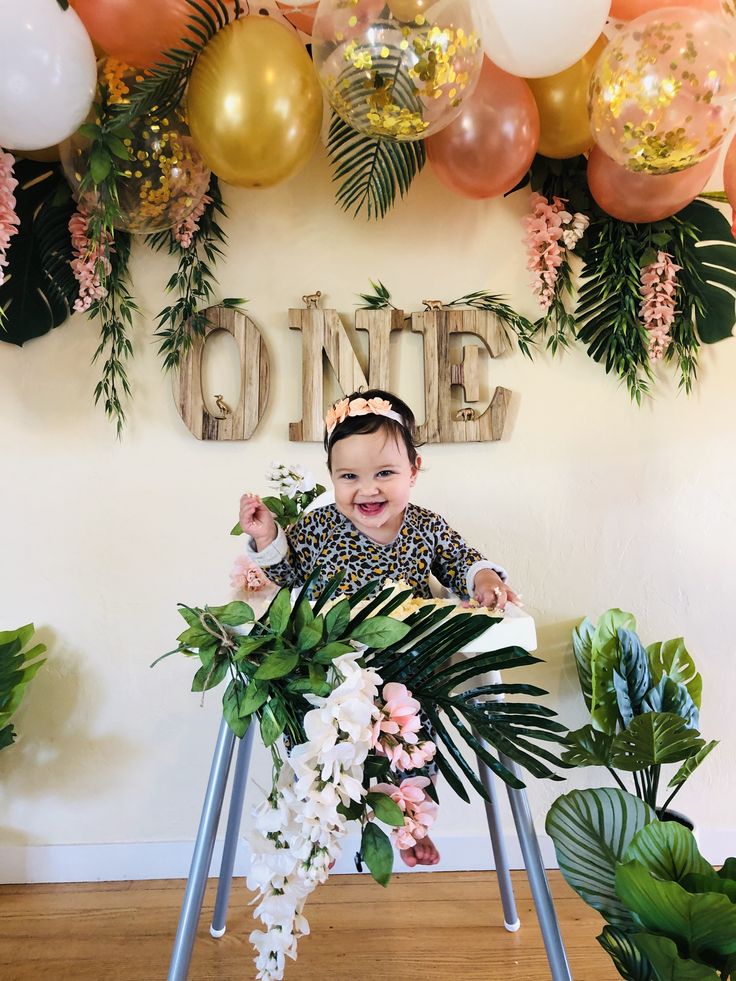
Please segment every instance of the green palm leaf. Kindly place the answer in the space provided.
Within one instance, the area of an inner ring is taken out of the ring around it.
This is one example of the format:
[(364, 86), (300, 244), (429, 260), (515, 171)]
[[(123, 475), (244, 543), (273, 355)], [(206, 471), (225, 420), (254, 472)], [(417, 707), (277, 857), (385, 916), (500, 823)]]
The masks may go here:
[[(132, 89), (129, 102), (120, 107), (121, 115), (127, 120), (146, 115), (155, 109), (161, 115), (166, 114), (181, 102), (196, 59), (206, 45), (219, 30), (231, 21), (231, 14), (224, 0), (185, 0), (191, 10), (188, 16), (188, 35), (181, 40), (181, 47), (169, 50), (164, 53), (161, 61), (148, 71), (143, 79)], [(243, 6), (236, 1), (235, 8), (235, 18), (245, 11)]]
[(34, 624), (28, 624), (16, 630), (0, 632), (0, 749), (8, 746), (15, 740), (15, 730), (9, 719), (17, 710), (24, 696), (27, 686), (45, 662), (45, 658), (39, 659), (46, 649), (44, 645), (38, 644), (24, 650), (34, 634)]
[(17, 234), (12, 237), (8, 251), (8, 265), (4, 282), (0, 290), (0, 303), (5, 319), (5, 330), (0, 329), (0, 339), (20, 346), (28, 340), (42, 335), (66, 321), (79, 290), (69, 264), (73, 257), (68, 221), (76, 208), (59, 164), (40, 163), (28, 160), (18, 160), (13, 171), (19, 183), (15, 191), (16, 209), (20, 222)]
[(333, 181), (341, 182), (335, 198), (344, 211), (351, 211), (356, 218), (364, 209), (368, 219), (383, 218), (395, 202), (397, 195), (405, 196), (412, 182), (425, 164), (426, 156), (423, 141), (399, 142), (366, 136), (352, 129), (341, 117), (333, 113), (327, 144), (328, 155), (334, 170)]

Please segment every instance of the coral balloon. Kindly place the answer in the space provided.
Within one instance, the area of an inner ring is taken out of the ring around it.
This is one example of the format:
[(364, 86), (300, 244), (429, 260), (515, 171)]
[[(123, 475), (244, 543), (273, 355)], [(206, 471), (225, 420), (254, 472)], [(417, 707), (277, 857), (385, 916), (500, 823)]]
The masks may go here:
[(443, 130), (428, 139), (426, 144), (428, 157), (436, 174), (445, 185), (462, 196), (478, 199), (498, 196), (513, 188), (527, 172), (536, 152), (539, 136), (539, 114), (532, 94), (526, 82), (503, 71), (485, 58), (478, 85), (472, 95), (467, 99), (459, 117)]
[(464, 103), (477, 83), (483, 56), (471, 9), (467, 0), (389, 0), (387, 7), (382, 0), (321, 0), (312, 34), (313, 54), (319, 77), (332, 108), (353, 128), (366, 135), (404, 141), (418, 140), (437, 132), (458, 116)]
[(587, 104), (589, 83), (596, 60), (609, 42), (602, 34), (590, 50), (577, 62), (562, 72), (548, 77), (527, 79), (540, 113), (540, 135), (538, 152), (546, 156), (557, 159), (565, 159), (587, 152), (594, 142), (590, 127)]
[(524, 77), (546, 77), (560, 72), (572, 65), (588, 51), (602, 32), (608, 16), (611, 0), (492, 0), (485, 0), (477, 5), (480, 28), (485, 54), (496, 64), (507, 72)]
[(143, 68), (150, 67), (161, 60), (165, 50), (181, 46), (181, 40), (189, 33), (188, 18), (194, 11), (185, 0), (71, 0), (71, 4), (80, 16), (93, 40), (109, 55), (127, 63)]
[(686, 206), (702, 191), (715, 168), (716, 158), (711, 157), (682, 172), (659, 174), (636, 173), (615, 163), (596, 146), (590, 153), (587, 170), (588, 182), (591, 193), (602, 210), (622, 221), (641, 223), (657, 221), (674, 214)]
[(725, 158), (723, 174), (724, 188), (730, 204), (734, 212), (732, 230), (736, 238), (736, 138), (734, 138), (729, 147)]
[(322, 116), (322, 95), (312, 62), (297, 35), (269, 18), (250, 16), (227, 25), (210, 41), (196, 62), (188, 90), (189, 115), (192, 134), (204, 158), (215, 173), (230, 184), (250, 187), (271, 186), (292, 176), (306, 164), (318, 140)]
[(720, 145), (734, 120), (736, 109), (736, 63), (733, 52), (734, 41), (723, 19), (700, 11), (674, 7), (644, 15), (622, 29), (601, 55), (591, 78), (589, 105), (594, 139), (611, 159), (635, 171), (664, 174), (683, 170), (704, 159)]
[(44, 149), (65, 139), (84, 121), (91, 107), (96, 85), (96, 61), (92, 45), (82, 23), (73, 10), (62, 11), (56, 0), (3, 0), (0, 4), (0, 146), (12, 147), (20, 151)]
[(610, 17), (622, 20), (631, 20), (651, 11), (674, 6), (688, 7), (718, 14), (721, 10), (721, 0), (681, 0), (677, 3), (672, 0), (612, 0)]
[[(194, 144), (183, 111), (177, 109), (163, 117), (151, 114), (132, 120), (129, 125), (131, 136), (124, 140), (132, 158), (124, 171), (125, 178), (117, 182), (121, 218), (115, 226), (130, 232), (147, 234), (172, 228), (186, 219), (200, 202), (209, 184), (210, 174)], [(79, 134), (75, 134), (61, 147), (62, 165), (75, 194), (79, 200), (79, 187), (89, 168), (90, 141)], [(135, 81), (141, 77), (136, 70), (108, 58), (100, 67), (100, 79), (109, 94), (109, 101), (124, 104), (129, 101), (127, 96)], [(90, 212), (98, 203), (92, 193), (86, 192), (82, 202)]]
[(316, 15), (319, 3), (315, 2), (302, 4), (298, 4), (289, 2), (280, 2), (277, 0), (277, 6), (289, 23), (304, 34), (311, 36)]

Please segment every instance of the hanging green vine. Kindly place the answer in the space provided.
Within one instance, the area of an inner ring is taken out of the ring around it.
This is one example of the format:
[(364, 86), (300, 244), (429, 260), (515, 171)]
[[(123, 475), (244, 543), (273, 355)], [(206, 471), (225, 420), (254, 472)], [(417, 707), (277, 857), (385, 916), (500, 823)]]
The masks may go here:
[[(223, 254), (219, 244), (225, 242), (225, 235), (218, 221), (218, 216), (226, 217), (218, 180), (212, 175), (206, 196), (207, 200), (203, 213), (198, 219), (199, 229), (193, 231), (189, 244), (183, 244), (173, 229), (146, 238), (150, 245), (157, 251), (167, 247), (168, 255), (177, 255), (179, 259), (178, 269), (170, 278), (166, 287), (167, 292), (177, 291), (177, 299), (158, 314), (155, 336), (161, 340), (159, 352), (164, 356), (164, 369), (176, 368), (191, 346), (194, 337), (203, 336), (207, 323), (206, 308), (212, 305), (214, 276), (213, 265)], [(226, 298), (219, 302), (225, 307), (236, 307), (248, 301), (238, 298)]]

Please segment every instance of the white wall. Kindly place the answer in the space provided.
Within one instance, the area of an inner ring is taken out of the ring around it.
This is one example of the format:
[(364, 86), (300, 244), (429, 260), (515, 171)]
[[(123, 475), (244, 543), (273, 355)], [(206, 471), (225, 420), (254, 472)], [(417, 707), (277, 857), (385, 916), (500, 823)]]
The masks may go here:
[[(228, 572), (239, 543), (229, 536), (242, 490), (265, 490), (263, 475), (270, 459), (302, 462), (324, 477), (323, 453), (317, 445), (288, 444), (288, 422), (299, 418), (300, 337), (287, 327), (287, 309), (316, 288), (348, 320), (369, 278), (380, 278), (408, 311), (428, 296), (449, 300), (480, 287), (503, 293), (526, 315), (538, 315), (527, 281), (519, 220), (526, 207), (526, 194), (482, 204), (453, 197), (426, 172), (404, 202), (381, 224), (353, 220), (334, 205), (327, 162), (319, 153), (304, 173), (280, 188), (257, 191), (227, 189), (229, 249), (219, 271), (222, 295), (245, 296), (270, 352), (273, 379), (270, 404), (255, 437), (247, 443), (199, 443), (183, 426), (159, 366), (151, 330), (171, 261), (136, 248), (133, 260), (135, 292), (142, 309), (130, 373), (135, 395), (122, 443), (90, 399), (98, 371), (89, 363), (97, 342), (96, 327), (81, 316), (21, 349), (0, 343), (0, 418), (2, 557), (0, 628), (34, 621), (50, 655), (16, 720), (20, 741), (0, 755), (0, 841), (8, 878), (74, 877), (74, 849), (65, 872), (51, 873), (53, 846), (187, 842), (193, 839), (219, 716), (218, 694), (209, 694), (202, 709), (188, 689), (195, 665), (172, 657), (151, 671), (148, 664), (173, 645), (181, 626), (175, 603), (221, 602), (229, 598)], [(680, 798), (717, 852), (736, 836), (736, 786), (729, 776), (736, 746), (731, 712), (734, 644), (729, 616), (734, 588), (736, 469), (734, 462), (736, 343), (729, 341), (703, 351), (698, 390), (687, 399), (663, 373), (653, 403), (632, 407), (625, 392), (579, 349), (554, 362), (542, 355), (532, 364), (516, 352), (492, 364), (490, 382), (514, 391), (507, 433), (502, 443), (427, 447), (416, 500), (441, 512), (479, 548), (506, 564), (537, 620), (544, 665), (522, 673), (550, 690), (549, 700), (572, 727), (584, 721), (568, 641), (572, 624), (616, 604), (635, 613), (645, 642), (684, 634), (704, 677), (703, 734), (723, 742)], [(472, 864), (484, 818), (480, 801), (466, 806), (444, 794), (439, 830), (458, 864)], [(394, 386), (421, 409), (418, 336), (397, 339)], [(533, 783), (530, 793), (538, 822), (564, 786), (603, 783), (604, 772), (575, 773), (566, 784)], [(232, 374), (213, 358), (213, 392), (232, 392)], [(96, 874), (114, 876), (112, 851), (94, 849)], [(258, 751), (254, 776), (262, 786), (267, 779), (266, 756)], [(156, 873), (155, 859), (128, 866), (128, 874)]]

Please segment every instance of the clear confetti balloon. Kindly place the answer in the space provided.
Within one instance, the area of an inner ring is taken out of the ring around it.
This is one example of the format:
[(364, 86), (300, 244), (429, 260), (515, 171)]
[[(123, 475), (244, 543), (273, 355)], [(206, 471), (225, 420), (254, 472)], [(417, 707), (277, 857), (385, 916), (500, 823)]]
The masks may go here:
[(358, 0), (321, 0), (312, 32), (313, 55), (318, 74), (331, 106), (351, 127), (366, 135), (404, 141), (423, 139), (447, 126), (460, 112), (465, 99), (472, 93), (480, 75), (483, 53), (468, 0)]
[[(163, 116), (152, 113), (134, 120), (129, 124), (130, 135), (122, 141), (130, 153), (130, 162), (118, 161), (124, 174), (117, 182), (121, 217), (115, 226), (126, 231), (146, 234), (172, 228), (184, 221), (198, 205), (209, 184), (210, 173), (192, 140), (182, 106)], [(106, 87), (108, 103), (128, 103), (131, 87), (143, 77), (137, 70), (112, 59), (106, 59), (100, 66), (100, 83)], [(62, 146), (62, 161), (65, 173), (77, 197), (80, 185), (89, 168), (91, 145), (86, 137), (76, 134)], [(93, 211), (97, 203), (92, 193), (86, 192), (81, 203)]]
[(604, 50), (592, 74), (589, 95), (591, 126), (596, 142), (611, 159), (635, 172), (666, 174), (681, 171), (698, 163), (719, 147), (733, 122), (736, 110), (736, 44), (724, 18), (698, 10), (679, 7), (652, 11), (626, 25)]

